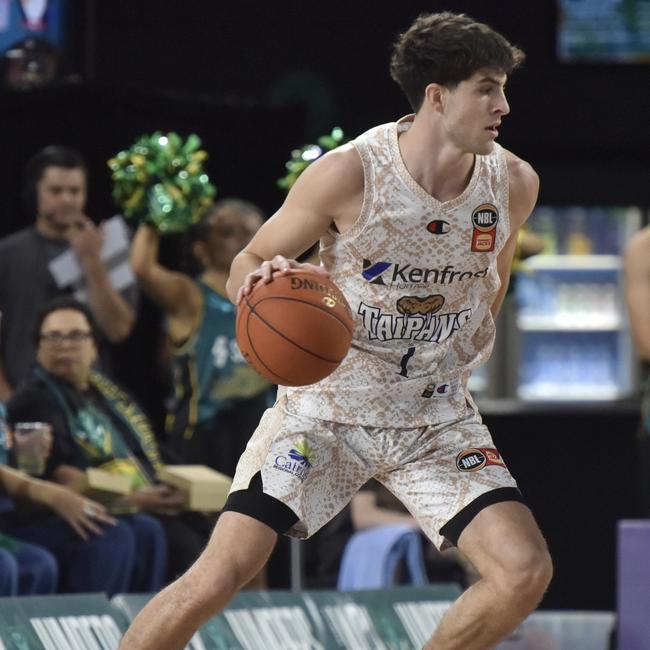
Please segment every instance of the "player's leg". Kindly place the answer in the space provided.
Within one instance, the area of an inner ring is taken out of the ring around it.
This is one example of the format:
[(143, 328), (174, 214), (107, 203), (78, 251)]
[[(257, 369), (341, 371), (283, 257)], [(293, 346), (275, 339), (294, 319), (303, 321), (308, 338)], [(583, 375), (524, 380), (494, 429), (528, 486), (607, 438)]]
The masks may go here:
[(224, 512), (220, 517), (204, 552), (187, 572), (152, 599), (138, 615), (127, 632), (120, 646), (121, 650), (182, 650), (202, 623), (223, 609), (240, 587), (249, 581), (265, 564), (277, 540), (277, 533), (269, 526), (246, 515), (235, 512)]
[(493, 504), (482, 510), (474, 517), (460, 535), (458, 546), (474, 565), (481, 577), (449, 608), (425, 650), (487, 650), (509, 634), (538, 605), (552, 577), (552, 564), (545, 542), (532, 515), (526, 506), (517, 501), (506, 501)]
[(461, 420), (417, 431), (403, 431), (393, 434), (401, 448), (399, 463), (377, 478), (398, 497), (416, 518), (425, 533), (438, 547), (457, 546), (481, 576), (451, 608), (428, 645), (427, 650), (481, 650), (489, 648), (514, 628), (539, 602), (550, 579), (552, 568), (545, 542), (499, 452), (495, 449), (489, 432), (474, 412), (469, 410)]
[(267, 561), (279, 534), (289, 529), (299, 519), (290, 508), (266, 492), (259, 469), (263, 465), (277, 431), (282, 430), (283, 414), (277, 410), (270, 409), (266, 412), (240, 461), (233, 483), (233, 489), (219, 518), (206, 548), (187, 572), (152, 599), (133, 621), (120, 646), (121, 650), (182, 650), (203, 622), (221, 610), (242, 586), (258, 573)]
[[(231, 493), (205, 551), (187, 573), (153, 599), (134, 621), (121, 646), (122, 650), (181, 650), (202, 623), (222, 609), (237, 591), (257, 573), (268, 559), (279, 533), (294, 531), (308, 537), (338, 513), (374, 471), (369, 459), (380, 454), (370, 437), (360, 431), (351, 440), (343, 439), (343, 426), (314, 419), (288, 415), (279, 405), (265, 414), (238, 465)], [(357, 437), (359, 449), (352, 443)]]

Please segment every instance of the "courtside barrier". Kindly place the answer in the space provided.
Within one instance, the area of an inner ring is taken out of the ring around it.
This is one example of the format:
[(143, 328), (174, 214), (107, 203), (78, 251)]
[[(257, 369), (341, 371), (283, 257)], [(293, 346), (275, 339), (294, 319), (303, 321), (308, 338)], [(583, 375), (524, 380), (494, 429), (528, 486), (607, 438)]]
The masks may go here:
[[(238, 595), (224, 612), (206, 623), (187, 646), (189, 650), (419, 650), (459, 591), (456, 585), (436, 585), (420, 588), (407, 587), (355, 592), (313, 591), (297, 592), (246, 592)], [(149, 599), (151, 595), (118, 595), (110, 601), (100, 594), (0, 599), (0, 650), (116, 650), (120, 637), (130, 621)], [(500, 650), (608, 650), (616, 616), (609, 612), (536, 612), (529, 617), (511, 637), (498, 646)]]

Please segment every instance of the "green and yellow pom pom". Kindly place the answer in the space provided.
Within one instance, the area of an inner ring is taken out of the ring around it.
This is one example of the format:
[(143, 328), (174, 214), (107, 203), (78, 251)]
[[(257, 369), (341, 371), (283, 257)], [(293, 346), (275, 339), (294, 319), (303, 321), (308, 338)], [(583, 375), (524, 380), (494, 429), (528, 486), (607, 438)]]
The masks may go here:
[(292, 150), (291, 159), (287, 162), (285, 166), (288, 172), (285, 177), (278, 179), (277, 184), (280, 188), (289, 191), (302, 172), (313, 162), (329, 151), (337, 148), (346, 142), (342, 129), (336, 126), (329, 135), (322, 136), (317, 140), (317, 144), (308, 144), (299, 149)]
[(113, 186), (113, 197), (126, 217), (138, 223), (151, 223), (162, 233), (182, 233), (199, 220), (204, 209), (211, 205), (217, 190), (203, 170), (203, 163), (207, 158), (207, 153), (200, 149), (201, 141), (197, 135), (191, 133), (185, 142), (178, 134), (157, 132), (139, 138), (130, 149), (121, 151), (107, 163), (112, 172)]

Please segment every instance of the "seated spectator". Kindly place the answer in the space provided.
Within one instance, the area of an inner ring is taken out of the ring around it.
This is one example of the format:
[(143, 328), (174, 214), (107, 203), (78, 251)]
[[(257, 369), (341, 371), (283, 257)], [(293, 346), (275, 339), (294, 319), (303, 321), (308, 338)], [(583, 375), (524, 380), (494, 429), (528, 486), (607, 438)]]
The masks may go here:
[(235, 308), (227, 296), (225, 287), (233, 257), (245, 247), (263, 222), (261, 211), (254, 205), (238, 199), (226, 199), (216, 203), (193, 228), (192, 254), (203, 270), (197, 279), (165, 268), (158, 261), (160, 233), (152, 226), (143, 223), (136, 231), (131, 250), (131, 264), (141, 290), (165, 312), (167, 319), (167, 331), (173, 355), (174, 394), (171, 400), (167, 422), (168, 435), (183, 462), (204, 464), (233, 477), (236, 465), (269, 402), (269, 384), (246, 363), (237, 346), (235, 334)]
[[(50, 594), (59, 591), (80, 593), (104, 591), (109, 595), (130, 591), (135, 557), (133, 534), (130, 529), (109, 516), (103, 506), (55, 483), (34, 478), (6, 465), (9, 437), (4, 418), (4, 407), (0, 405), (0, 530), (13, 532), (13, 536), (0, 532), (0, 596)], [(43, 515), (25, 508), (30, 505), (50, 510), (54, 515)]]
[[(303, 565), (306, 588), (336, 588), (341, 561), (346, 545), (353, 534), (377, 526), (403, 524), (418, 528), (417, 522), (398, 499), (378, 482), (373, 480), (364, 485), (358, 493), (354, 495), (349, 505), (315, 534), (303, 542), (304, 554)], [(477, 579), (474, 568), (453, 548), (441, 553), (422, 535), (425, 562), (428, 578), (432, 582), (456, 582), (465, 588)], [(400, 576), (395, 578), (399, 582)]]
[(7, 401), (20, 382), (27, 377), (35, 356), (35, 350), (30, 334), (42, 305), (55, 297), (68, 294), (77, 288), (71, 285), (58, 286), (50, 268), (51, 262), (68, 251), (73, 252), (81, 270), (84, 289), (102, 335), (103, 361), (107, 360), (108, 343), (114, 344), (122, 342), (128, 337), (134, 325), (136, 294), (134, 284), (120, 292), (112, 286), (106, 265), (101, 256), (103, 233), (85, 213), (87, 189), (87, 169), (83, 157), (75, 150), (58, 146), (50, 146), (36, 153), (26, 165), (23, 195), (26, 210), (35, 217), (35, 224), (0, 240), (0, 311), (3, 315), (3, 335), (0, 341), (0, 400)]
[[(355, 532), (382, 525), (406, 524), (418, 528), (417, 522), (398, 499), (387, 489), (377, 481), (371, 479), (353, 498), (350, 505), (350, 511), (353, 527)], [(424, 556), (428, 577), (431, 582), (457, 582), (465, 589), (479, 578), (471, 564), (455, 549), (449, 549), (443, 552), (438, 551), (423, 535)]]
[[(45, 474), (61, 484), (76, 485), (84, 480), (86, 467), (97, 467), (106, 471), (127, 475), (131, 478), (133, 491), (118, 504), (118, 510), (140, 511), (151, 514), (164, 528), (169, 550), (168, 580), (185, 570), (201, 552), (209, 534), (209, 524), (202, 516), (181, 513), (184, 497), (180, 492), (165, 485), (156, 484), (156, 472), (162, 465), (159, 449), (148, 419), (130, 397), (103, 375), (92, 369), (97, 358), (96, 331), (90, 311), (86, 306), (71, 298), (64, 297), (55, 300), (44, 308), (37, 322), (35, 333), (38, 361), (29, 380), (16, 393), (8, 405), (10, 423), (28, 419), (45, 422), (51, 425), (54, 438), (53, 449)], [(132, 518), (119, 515), (120, 520), (129, 523)]]

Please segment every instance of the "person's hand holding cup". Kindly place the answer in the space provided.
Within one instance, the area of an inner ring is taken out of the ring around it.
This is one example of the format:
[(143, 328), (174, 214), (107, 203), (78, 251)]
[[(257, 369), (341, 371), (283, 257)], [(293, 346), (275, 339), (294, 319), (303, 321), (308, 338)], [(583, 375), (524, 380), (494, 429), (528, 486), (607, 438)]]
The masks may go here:
[(41, 422), (17, 422), (13, 428), (13, 444), (17, 468), (32, 476), (41, 476), (45, 470), (47, 459), (50, 453), (52, 445), (52, 438), (51, 425)]

